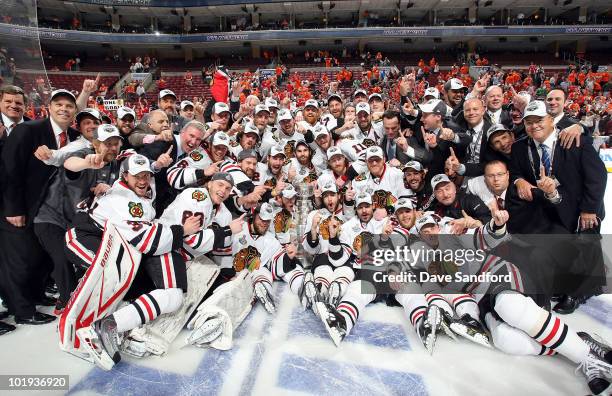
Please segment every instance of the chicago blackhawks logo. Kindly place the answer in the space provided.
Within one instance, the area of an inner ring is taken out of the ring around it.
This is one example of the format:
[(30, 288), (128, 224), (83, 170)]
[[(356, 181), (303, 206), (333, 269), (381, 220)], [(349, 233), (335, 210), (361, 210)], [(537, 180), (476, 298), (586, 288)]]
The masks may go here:
[(353, 252), (356, 254), (360, 255), (361, 251), (361, 249), (365, 247), (366, 249), (373, 241), (373, 235), (367, 231), (363, 231), (358, 235), (355, 238), (353, 242)]
[(131, 216), (137, 218), (141, 218), (144, 214), (142, 203), (129, 202), (128, 204), (129, 212)]
[(378, 190), (373, 193), (372, 199), (373, 197), (373, 204), (375, 208), (384, 208), (395, 205), (396, 199), (390, 192), (382, 190)]
[[(454, 262), (446, 260), (433, 261), (428, 267), (427, 272), (431, 275), (436, 276), (436, 279), (444, 279), (439, 275), (450, 275), (454, 276), (454, 274), (458, 271), (458, 267)], [(449, 282), (441, 281), (436, 282), (442, 286), (446, 286)]]
[(192, 159), (195, 161), (200, 161), (203, 157), (203, 156), (199, 151), (195, 150), (189, 154), (191, 159)]
[(192, 194), (192, 198), (197, 201), (199, 202), (204, 200), (207, 198), (207, 194), (200, 190), (194, 190)]
[(289, 164), (290, 160), (294, 155), (294, 148), (295, 142), (294, 140), (290, 140), (286, 142), (286, 143), (283, 150), (286, 157), (284, 164)]
[(376, 146), (376, 142), (374, 140), (367, 138), (363, 140), (362, 143), (366, 148), (368, 148), (372, 146)]
[(366, 175), (365, 174), (361, 174), (357, 176), (356, 176), (354, 180), (357, 181), (362, 181), (367, 179)]
[(264, 186), (270, 187), (273, 188), (276, 186), (277, 182), (276, 178), (274, 177), (272, 177), (264, 182)]
[(329, 217), (322, 221), (319, 226), (319, 233), (324, 240), (329, 240), (329, 224), (332, 217), (336, 219), (338, 222), (340, 227), (343, 223), (342, 219), (341, 221), (337, 216), (329, 216)]
[(283, 233), (288, 231), (291, 225), (291, 214), (286, 210), (284, 209), (275, 215), (274, 222), (275, 233)]
[(259, 268), (261, 264), (260, 254), (257, 249), (253, 246), (249, 246), (242, 249), (234, 256), (233, 265), (236, 272), (239, 272), (246, 268), (251, 272)]

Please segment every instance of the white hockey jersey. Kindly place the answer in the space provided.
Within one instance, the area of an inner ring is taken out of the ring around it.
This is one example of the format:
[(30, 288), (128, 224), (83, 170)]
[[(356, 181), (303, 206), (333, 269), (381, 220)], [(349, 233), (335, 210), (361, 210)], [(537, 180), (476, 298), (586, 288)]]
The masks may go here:
[(195, 186), (197, 181), (196, 172), (198, 170), (204, 170), (212, 164), (212, 160), (208, 152), (204, 149), (195, 149), (186, 156), (169, 167), (167, 171), (167, 175), (168, 183), (174, 188), (179, 190), (188, 187)]
[(278, 240), (268, 233), (261, 236), (253, 235), (250, 230), (249, 222), (245, 222), (241, 232), (232, 236), (232, 245), (233, 267), (238, 272), (245, 268), (251, 271), (264, 267), (271, 271), (274, 277), (274, 269), (280, 260), (282, 262), (285, 251)]
[[(327, 253), (329, 250), (329, 245), (328, 224), (332, 217), (332, 214), (327, 208), (321, 208), (310, 212), (306, 220), (305, 233), (302, 237), (302, 244), (306, 252), (310, 254), (316, 254)], [(310, 237), (310, 232), (312, 228), (312, 224), (314, 217), (318, 213), (320, 218), (319, 223), (318, 238), (315, 244), (311, 244), (309, 241)], [(349, 214), (345, 214), (342, 206), (340, 206), (334, 213), (333, 215), (343, 224), (350, 218), (352, 217), (353, 213), (351, 209)]]
[[(345, 265), (353, 254), (357, 259), (352, 263), (354, 268), (361, 269), (361, 263), (360, 256), (362, 246), (368, 243), (372, 236), (381, 234), (389, 218), (385, 218), (379, 221), (373, 218), (369, 222), (364, 224), (356, 215), (341, 226), (339, 238), (341, 246), (340, 247), (342, 254), (341, 258), (337, 259), (330, 258), (330, 262), (335, 266)], [(330, 246), (330, 251), (335, 249)]]
[(318, 176), (320, 172), (317, 168), (313, 166), (312, 168), (303, 165), (295, 158), (291, 158), (288, 164), (283, 167), (283, 173), (288, 175), (289, 169), (292, 165), (296, 171), (296, 175), (293, 182), (300, 182), (305, 181), (308, 183), (317, 180)]
[(372, 196), (372, 202), (376, 208), (385, 208), (394, 204), (404, 191), (404, 176), (402, 171), (386, 164), (385, 165), (381, 178), (373, 178), (369, 171), (359, 175), (353, 180), (352, 185), (358, 195), (360, 193), (365, 193)]

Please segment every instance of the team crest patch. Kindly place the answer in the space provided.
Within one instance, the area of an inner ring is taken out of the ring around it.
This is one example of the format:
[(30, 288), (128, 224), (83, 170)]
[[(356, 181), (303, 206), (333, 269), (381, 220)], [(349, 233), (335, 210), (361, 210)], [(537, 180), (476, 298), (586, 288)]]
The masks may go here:
[(284, 209), (281, 212), (277, 213), (274, 219), (274, 227), (276, 233), (282, 233), (286, 232), (290, 229), (291, 223), (291, 214)]
[(206, 199), (207, 197), (206, 193), (200, 190), (194, 190), (192, 194), (192, 198), (197, 201), (200, 202)]
[(373, 240), (373, 235), (367, 231), (363, 231), (358, 235), (355, 238), (353, 242), (353, 251), (358, 255), (361, 251), (362, 247), (369, 247)]
[(128, 204), (130, 216), (137, 218), (142, 218), (144, 214), (142, 203), (129, 202)]
[(390, 192), (382, 190), (378, 190), (374, 192), (372, 197), (375, 208), (385, 208), (394, 205), (397, 200)]
[(366, 175), (365, 174), (361, 174), (357, 176), (356, 176), (354, 180), (357, 181), (362, 181), (367, 179)]
[(238, 142), (234, 140), (230, 140), (230, 145), (231, 147), (235, 147), (239, 146), (239, 143)]
[(199, 151), (195, 150), (190, 153), (190, 158), (194, 160), (195, 161), (200, 161), (203, 157), (203, 156)]
[(330, 216), (320, 223), (319, 228), (319, 233), (324, 240), (329, 240), (329, 224), (332, 217), (336, 219), (339, 223), (340, 227), (343, 223), (342, 220), (341, 220), (336, 216)]
[(376, 142), (374, 140), (367, 138), (363, 140), (362, 143), (364, 146), (370, 148), (368, 147), (376, 146)]
[(251, 272), (259, 268), (261, 264), (260, 254), (257, 249), (253, 246), (249, 246), (242, 249), (234, 256), (233, 265), (236, 272), (239, 272), (246, 268)]

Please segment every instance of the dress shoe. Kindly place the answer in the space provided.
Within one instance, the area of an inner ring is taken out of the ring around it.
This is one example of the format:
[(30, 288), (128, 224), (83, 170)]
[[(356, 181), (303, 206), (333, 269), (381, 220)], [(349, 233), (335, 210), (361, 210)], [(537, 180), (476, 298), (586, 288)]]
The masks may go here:
[(32, 316), (28, 317), (15, 316), (15, 322), (18, 324), (22, 324), (37, 325), (49, 323), (54, 321), (57, 318), (54, 316), (39, 312), (35, 312)]
[(552, 309), (557, 313), (565, 315), (573, 313), (577, 309), (580, 304), (580, 297), (574, 297), (567, 295)]
[(58, 317), (62, 314), (66, 304), (61, 301), (58, 299), (55, 305), (55, 307), (53, 311), (53, 315), (58, 316)]
[(45, 306), (55, 306), (57, 299), (45, 296), (40, 298), (36, 301), (36, 305)]
[(15, 330), (16, 328), (15, 326), (2, 322), (0, 322), (0, 335), (3, 335), (10, 332)]

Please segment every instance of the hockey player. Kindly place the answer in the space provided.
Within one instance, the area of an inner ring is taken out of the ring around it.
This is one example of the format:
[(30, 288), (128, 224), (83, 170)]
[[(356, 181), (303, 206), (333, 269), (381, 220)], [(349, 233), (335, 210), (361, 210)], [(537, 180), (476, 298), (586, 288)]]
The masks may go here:
[(260, 139), (260, 130), (251, 123), (246, 123), (244, 126), (244, 130), (236, 134), (236, 142), (230, 142), (230, 150), (233, 155), (237, 158), (239, 154), (242, 150), (249, 149), (256, 149)]
[(317, 179), (320, 172), (320, 170), (316, 168), (312, 162), (314, 150), (309, 146), (307, 142), (303, 140), (298, 140), (295, 145), (295, 157), (290, 159), (287, 165), (285, 165), (283, 171), (287, 176), (288, 181), (292, 183), (301, 182), (311, 183)]
[[(69, 260), (79, 267), (88, 267), (92, 264), (100, 243), (106, 222), (111, 222), (128, 242), (143, 254), (142, 264), (155, 285), (156, 289), (141, 296), (132, 303), (76, 332), (93, 359), (101, 368), (109, 370), (121, 359), (118, 349), (118, 334), (132, 329), (153, 320), (159, 315), (176, 310), (182, 304), (183, 292), (187, 290), (185, 264), (182, 257), (174, 251), (183, 246), (183, 236), (196, 233), (201, 228), (200, 217), (192, 215), (185, 217), (183, 224), (165, 225), (155, 220), (155, 210), (153, 206), (154, 190), (151, 186), (151, 167), (147, 158), (140, 155), (131, 155), (122, 165), (122, 178), (113, 184), (112, 188), (103, 195), (95, 199), (87, 212), (80, 213), (74, 227), (66, 233), (67, 253)], [(62, 315), (67, 315), (69, 310), (75, 308), (69, 304)], [(84, 276), (89, 276), (90, 270)]]

